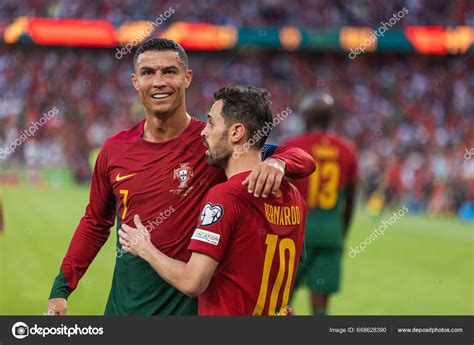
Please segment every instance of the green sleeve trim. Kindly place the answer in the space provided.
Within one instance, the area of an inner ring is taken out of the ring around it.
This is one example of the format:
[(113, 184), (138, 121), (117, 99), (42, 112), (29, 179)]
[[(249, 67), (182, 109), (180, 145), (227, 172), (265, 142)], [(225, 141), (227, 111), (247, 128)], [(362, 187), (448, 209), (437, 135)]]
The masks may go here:
[(60, 272), (55, 279), (55, 280), (52, 287), (49, 298), (63, 298), (67, 300), (67, 299), (69, 295), (69, 288), (66, 281), (65, 277), (62, 271), (60, 269)]

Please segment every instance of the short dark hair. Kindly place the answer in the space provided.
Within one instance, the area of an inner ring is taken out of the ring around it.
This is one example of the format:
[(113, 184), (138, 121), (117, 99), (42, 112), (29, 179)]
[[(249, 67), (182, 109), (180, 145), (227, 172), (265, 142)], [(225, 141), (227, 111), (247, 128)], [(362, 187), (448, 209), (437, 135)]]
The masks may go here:
[(306, 121), (308, 129), (318, 128), (323, 130), (327, 130), (330, 126), (331, 123), (334, 116), (335, 108), (335, 102), (333, 97), (329, 94), (325, 92), (321, 91), (316, 91), (304, 97), (302, 101), (300, 106), (300, 110), (302, 114)]
[[(222, 88), (214, 93), (214, 101), (223, 100), (222, 114), (227, 128), (236, 123), (242, 123), (248, 132), (247, 140), (254, 139), (256, 148), (260, 149), (267, 139), (272, 128), (273, 123), (270, 94), (267, 90), (253, 86), (244, 86), (231, 84)], [(261, 131), (266, 125), (270, 129), (264, 133)]]
[(180, 60), (183, 64), (186, 71), (189, 69), (188, 57), (185, 51), (182, 46), (178, 43), (174, 41), (168, 39), (162, 38), (152, 38), (143, 42), (137, 49), (134, 56), (133, 63), (135, 67), (138, 60), (139, 55), (147, 51), (167, 51), (169, 50), (178, 52)]

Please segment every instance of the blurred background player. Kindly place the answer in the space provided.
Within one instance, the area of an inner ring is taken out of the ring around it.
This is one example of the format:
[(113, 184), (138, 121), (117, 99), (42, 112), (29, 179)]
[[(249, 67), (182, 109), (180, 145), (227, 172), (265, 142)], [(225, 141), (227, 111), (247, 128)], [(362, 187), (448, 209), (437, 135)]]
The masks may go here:
[(357, 155), (354, 147), (341, 137), (330, 131), (330, 126), (334, 116), (335, 104), (332, 96), (324, 92), (314, 92), (303, 99), (300, 110), (305, 119), (308, 132), (296, 137), (287, 139), (287, 143), (303, 149), (312, 155), (316, 163), (317, 169), (309, 178), (294, 182), (306, 198), (308, 210), (305, 241), (306, 251), (299, 268), (296, 284), (305, 283), (310, 288), (313, 313), (317, 315), (325, 315), (327, 311), (329, 298), (331, 294), (339, 291), (341, 270), (341, 259), (343, 243), (348, 230), (353, 213), (357, 173)]

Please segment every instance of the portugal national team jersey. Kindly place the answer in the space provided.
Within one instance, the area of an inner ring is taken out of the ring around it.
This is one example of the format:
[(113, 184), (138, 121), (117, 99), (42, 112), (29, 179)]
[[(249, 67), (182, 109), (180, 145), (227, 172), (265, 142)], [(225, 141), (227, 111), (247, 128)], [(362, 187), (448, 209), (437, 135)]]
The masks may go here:
[(330, 247), (337, 248), (342, 246), (343, 226), (343, 209), (347, 186), (356, 182), (357, 176), (357, 154), (352, 145), (337, 135), (321, 132), (310, 132), (285, 141), (286, 144), (301, 148), (312, 155), (316, 163), (316, 170), (307, 178), (296, 180), (295, 184), (306, 199), (308, 210), (306, 237), (305, 241), (310, 247)]
[(283, 181), (280, 194), (276, 197), (272, 195), (266, 199), (253, 197), (241, 184), (250, 172), (244, 172), (233, 176), (226, 182), (213, 187), (203, 200), (197, 227), (192, 236), (189, 249), (209, 256), (220, 262), (206, 291), (198, 297), (198, 305), (199, 315), (286, 315), (289, 297), (292, 289), (303, 246), (306, 214), (306, 204), (297, 189), (287, 181)]
[[(199, 213), (199, 207), (203, 197), (211, 187), (226, 180), (224, 171), (208, 166), (201, 132), (206, 124), (192, 117), (188, 126), (177, 138), (161, 143), (152, 143), (143, 139), (144, 120), (134, 126), (111, 137), (105, 142), (98, 156), (92, 179), (89, 204), (76, 230), (50, 294), (50, 298), (59, 297), (67, 298), (74, 289), (96, 255), (106, 241), (116, 218), (117, 230), (124, 223), (134, 227), (133, 216), (138, 213), (150, 234), (152, 243), (161, 251), (172, 258), (186, 262), (191, 257), (187, 248), (195, 226), (195, 220)], [(197, 300), (189, 298), (167, 283), (141, 258), (122, 251), (117, 239), (116, 248), (116, 260), (112, 284), (105, 312), (109, 315), (173, 315), (197, 313)], [(306, 159), (304, 150), (279, 148), (274, 150), (275, 156), (286, 161), (287, 175), (303, 176), (312, 172), (312, 161)]]

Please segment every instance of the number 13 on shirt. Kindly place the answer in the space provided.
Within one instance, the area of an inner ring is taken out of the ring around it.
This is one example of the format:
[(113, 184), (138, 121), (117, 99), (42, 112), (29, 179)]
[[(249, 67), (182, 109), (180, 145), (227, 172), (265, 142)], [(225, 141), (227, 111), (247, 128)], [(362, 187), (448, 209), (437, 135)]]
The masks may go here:
[[(317, 169), (310, 177), (309, 182), (307, 202), (308, 208), (313, 208), (318, 206), (324, 209), (331, 209), (336, 205), (339, 185), (340, 173), (340, 167), (338, 162), (332, 161), (320, 162), (316, 161)], [(323, 179), (326, 183), (321, 183)]]

